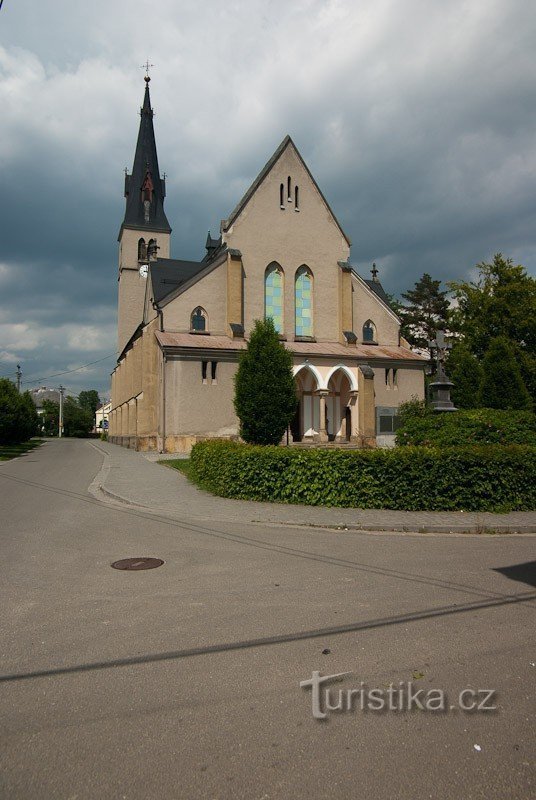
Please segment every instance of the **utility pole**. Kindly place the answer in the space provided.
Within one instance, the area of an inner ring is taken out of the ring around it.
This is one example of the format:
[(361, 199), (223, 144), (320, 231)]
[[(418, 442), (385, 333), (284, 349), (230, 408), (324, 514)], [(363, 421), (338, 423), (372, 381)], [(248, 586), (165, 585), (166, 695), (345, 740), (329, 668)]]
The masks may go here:
[(20, 364), (17, 364), (16, 376), (17, 380), (17, 387), (18, 393), (20, 393), (21, 381), (22, 374)]
[(59, 438), (63, 437), (63, 397), (65, 389), (61, 384), (58, 390), (60, 394), (59, 409)]

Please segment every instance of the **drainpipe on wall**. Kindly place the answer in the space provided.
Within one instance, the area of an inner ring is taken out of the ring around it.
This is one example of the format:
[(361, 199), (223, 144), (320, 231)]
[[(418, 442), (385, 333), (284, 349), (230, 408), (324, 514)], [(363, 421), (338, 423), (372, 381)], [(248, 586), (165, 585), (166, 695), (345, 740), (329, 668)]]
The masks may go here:
[[(165, 398), (166, 388), (165, 378), (166, 356), (162, 349), (161, 376), (161, 391), (160, 414), (160, 423), (159, 427), (162, 441), (160, 452), (165, 453), (165, 447), (166, 427), (165, 422), (166, 402)], [(159, 328), (162, 333), (164, 330), (163, 311), (159, 304), (153, 300), (152, 305), (159, 318)]]
[(162, 376), (161, 389), (162, 393), (161, 408), (161, 424), (162, 446), (161, 452), (164, 453), (166, 452), (166, 384), (166, 355), (164, 351), (162, 351)]

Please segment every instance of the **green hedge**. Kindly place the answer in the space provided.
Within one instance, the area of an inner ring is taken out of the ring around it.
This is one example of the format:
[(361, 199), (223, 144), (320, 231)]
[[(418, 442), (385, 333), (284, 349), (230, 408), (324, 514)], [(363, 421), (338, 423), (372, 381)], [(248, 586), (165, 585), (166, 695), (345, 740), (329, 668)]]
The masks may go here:
[(506, 411), (491, 409), (476, 409), (453, 412), (429, 412), (407, 416), (403, 415), (403, 423), (397, 432), (396, 441), (398, 445), (417, 445), (439, 447), (476, 444), (497, 444), (510, 445), (514, 444), (536, 446), (536, 414), (525, 411)]
[(380, 508), (417, 511), (422, 510), (445, 511), (457, 510), (505, 512), (515, 510), (532, 510), (536, 508), (536, 448), (524, 446), (453, 447), (441, 450), (428, 447), (410, 447), (388, 450), (302, 450), (273, 446), (253, 446), (224, 441), (207, 441), (195, 445), (191, 455), (192, 477), (202, 487), (222, 497), (288, 503), (363, 508)]

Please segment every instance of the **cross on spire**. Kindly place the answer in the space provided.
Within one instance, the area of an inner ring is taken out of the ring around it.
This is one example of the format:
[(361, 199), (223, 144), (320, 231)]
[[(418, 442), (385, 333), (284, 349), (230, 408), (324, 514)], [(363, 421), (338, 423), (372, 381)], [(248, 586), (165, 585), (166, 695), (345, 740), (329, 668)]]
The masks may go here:
[(149, 74), (150, 68), (154, 67), (154, 64), (151, 64), (148, 59), (147, 59), (146, 63), (140, 66), (140, 68), (144, 69), (146, 73), (144, 80), (148, 83), (151, 79)]
[(373, 281), (378, 283), (378, 277), (379, 271), (376, 266), (376, 263), (373, 263), (371, 271)]

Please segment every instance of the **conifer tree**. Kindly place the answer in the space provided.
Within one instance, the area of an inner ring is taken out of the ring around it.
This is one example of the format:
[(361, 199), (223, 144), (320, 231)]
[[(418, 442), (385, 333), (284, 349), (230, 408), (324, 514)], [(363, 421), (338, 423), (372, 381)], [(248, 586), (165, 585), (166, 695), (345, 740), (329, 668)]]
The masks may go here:
[(479, 390), (483, 375), (482, 367), (480, 363), (464, 344), (460, 343), (456, 345), (450, 353), (446, 369), (448, 375), (454, 385), (451, 394), (452, 399), (456, 407), (462, 409), (471, 409), (479, 407)]
[(407, 304), (401, 307), (400, 314), (402, 321), (402, 334), (412, 346), (424, 349), (429, 349), (428, 342), (434, 339), (437, 330), (446, 329), (449, 316), (449, 303), (447, 299), (448, 291), (440, 289), (441, 281), (432, 279), (427, 272), (415, 284), (413, 289), (401, 294)]
[(491, 341), (483, 361), (483, 376), (478, 397), (479, 405), (483, 407), (510, 410), (531, 410), (532, 402), (528, 391), (524, 383), (518, 363), (515, 357), (513, 348), (509, 340), (505, 337), (496, 337)]
[(256, 320), (246, 350), (241, 354), (238, 370), (235, 377), (235, 409), (240, 421), (240, 435), (247, 443), (267, 445), (279, 443), (295, 412), (297, 403), (295, 383), (292, 371), (292, 357), (280, 341), (271, 317), (264, 321)]

